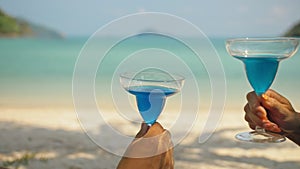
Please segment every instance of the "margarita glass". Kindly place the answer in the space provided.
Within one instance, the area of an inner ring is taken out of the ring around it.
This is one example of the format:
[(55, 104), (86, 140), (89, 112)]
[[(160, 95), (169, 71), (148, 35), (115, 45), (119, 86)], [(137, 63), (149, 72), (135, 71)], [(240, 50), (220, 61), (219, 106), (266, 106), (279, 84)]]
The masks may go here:
[(145, 123), (146, 123), (150, 126), (155, 123), (158, 117), (161, 113), (164, 107), (167, 97), (175, 94), (179, 92), (183, 86), (184, 80), (183, 76), (176, 75), (172, 75), (162, 70), (153, 68), (149, 68), (137, 73), (131, 72), (126, 72), (120, 75), (120, 82), (123, 88), (128, 92), (133, 95), (135, 95), (138, 109)]
[[(230, 39), (226, 41), (226, 48), (229, 54), (236, 58), (240, 60), (244, 63), (247, 77), (250, 84), (254, 90), (257, 96), (261, 96), (263, 94), (268, 90), (272, 83), (276, 75), (280, 61), (284, 59), (288, 58), (294, 55), (298, 49), (299, 43), (299, 39), (295, 38), (285, 37), (280, 37), (278, 38), (244, 38)], [(240, 133), (236, 135), (236, 138), (243, 141), (258, 142), (281, 142), (285, 141), (285, 137), (279, 134), (274, 133), (266, 131), (262, 128), (257, 125), (255, 131), (249, 132)]]

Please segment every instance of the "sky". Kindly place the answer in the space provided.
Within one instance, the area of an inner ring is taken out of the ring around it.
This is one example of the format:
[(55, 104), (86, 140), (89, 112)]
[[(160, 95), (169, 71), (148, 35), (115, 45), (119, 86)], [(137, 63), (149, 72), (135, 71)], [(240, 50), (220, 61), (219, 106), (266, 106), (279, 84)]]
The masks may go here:
[(202, 30), (206, 35), (211, 37), (256, 36), (280, 36), (299, 21), (300, 23), (300, 13), (299, 9), (300, 5), (300, 0), (250, 0), (246, 1), (238, 0), (189, 0), (185, 1), (181, 0), (126, 0), (110, 0), (108, 1), (100, 0), (16, 0), (0, 0), (0, 8), (12, 16), (23, 18), (29, 21), (49, 27), (62, 33), (68, 36), (89, 36), (103, 26), (118, 18), (131, 14), (142, 12), (162, 12), (177, 16), (185, 19), (192, 23)]

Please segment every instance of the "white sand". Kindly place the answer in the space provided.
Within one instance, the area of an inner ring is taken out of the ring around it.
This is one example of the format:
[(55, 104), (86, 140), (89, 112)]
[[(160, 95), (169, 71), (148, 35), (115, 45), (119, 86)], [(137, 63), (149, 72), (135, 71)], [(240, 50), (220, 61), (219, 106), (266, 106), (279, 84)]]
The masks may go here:
[[(85, 134), (79, 125), (75, 111), (71, 109), (18, 109), (0, 108), (0, 167), (6, 162), (23, 158), (27, 155), (28, 160), (28, 164), (20, 162), (20, 168), (33, 169), (100, 169), (106, 169), (115, 168), (121, 157), (112, 154), (103, 150), (93, 143)], [(176, 146), (174, 151), (175, 159), (175, 168), (198, 169), (243, 169), (247, 168), (264, 169), (293, 169), (300, 168), (300, 147), (290, 141), (277, 144), (256, 144), (239, 142), (233, 138), (236, 133), (249, 130), (243, 119), (243, 114), (236, 111), (232, 111), (226, 110), (215, 133), (209, 140), (202, 144), (198, 143), (199, 128), (203, 125), (200, 119), (191, 132), (185, 140)], [(139, 127), (129, 123), (125, 123), (114, 120), (114, 123), (122, 126), (120, 130), (125, 130), (132, 134), (136, 133)], [(167, 128), (170, 125), (167, 118), (163, 116), (160, 119), (161, 124)], [(17, 164), (16, 163), (10, 167), (12, 168)], [(109, 141), (114, 141), (112, 137)]]

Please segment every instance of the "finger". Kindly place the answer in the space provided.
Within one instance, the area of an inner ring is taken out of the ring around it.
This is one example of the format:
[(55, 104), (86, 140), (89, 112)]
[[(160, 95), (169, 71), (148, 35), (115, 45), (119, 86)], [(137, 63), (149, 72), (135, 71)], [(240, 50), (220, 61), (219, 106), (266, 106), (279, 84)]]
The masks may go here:
[(269, 120), (267, 116), (267, 112), (266, 110), (263, 106), (260, 106), (256, 107), (253, 111), (256, 116), (260, 119), (262, 123), (268, 122)]
[(254, 109), (256, 110), (252, 111), (249, 104), (247, 104), (244, 108), (245, 113), (245, 117), (244, 117), (247, 122), (255, 125), (262, 126), (263, 122), (263, 120), (264, 120), (267, 118), (261, 119), (261, 117), (259, 117), (256, 108)]
[(146, 123), (142, 123), (141, 126), (140, 131), (137, 133), (136, 138), (138, 138), (142, 137), (146, 134), (150, 127), (150, 125), (149, 127)]
[(245, 114), (244, 118), (248, 123), (252, 123), (252, 121), (251, 117), (250, 117), (252, 113), (251, 113), (250, 109), (249, 104), (246, 104), (244, 107)]
[(249, 105), (249, 107), (251, 111), (257, 107), (260, 106), (259, 98), (257, 96), (254, 91), (250, 92), (249, 92), (246, 97)]
[(251, 113), (249, 106), (249, 104), (246, 104), (244, 108), (245, 114), (244, 118), (248, 123), (249, 127), (254, 130), (256, 125), (253, 121), (251, 117), (252, 115), (253, 117), (253, 113)]
[(266, 96), (263, 96), (262, 103), (261, 103), (265, 108), (269, 110), (269, 113), (274, 114), (280, 114), (280, 110), (287, 105), (280, 102), (280, 101), (275, 98)]
[(263, 125), (263, 128), (269, 131), (276, 132), (281, 132), (281, 130), (278, 125), (270, 121), (267, 122), (266, 121)]
[(248, 114), (245, 115), (245, 120), (247, 121), (250, 128), (254, 130), (256, 126), (259, 126), (269, 131), (276, 132), (281, 132), (281, 130), (278, 125), (268, 120), (261, 120), (260, 117), (256, 116), (257, 115), (252, 114), (252, 116)]
[[(270, 122), (267, 122), (263, 123), (262, 127), (267, 130), (269, 131), (276, 132), (281, 132), (281, 129), (274, 123)], [(248, 124), (251, 129), (255, 130), (255, 129), (257, 125), (257, 124), (250, 122)]]
[(249, 104), (246, 104), (245, 108), (244, 106), (244, 111), (246, 112), (245, 116), (245, 120), (250, 123), (252, 123), (262, 127), (265, 124), (270, 122), (267, 116), (267, 113), (265, 109), (263, 108), (265, 107), (260, 106), (260, 105), (256, 107), (253, 107), (251, 111), (251, 107)]
[[(251, 91), (253, 92), (248, 93), (247, 96), (248, 103), (244, 108), (245, 111), (249, 117), (247, 117), (248, 121), (251, 120), (255, 123), (259, 125), (261, 125), (261, 124), (269, 121), (267, 114), (267, 112), (265, 108), (261, 105), (260, 100), (263, 100), (255, 94), (255, 92)], [(254, 116), (256, 116), (261, 120), (259, 120)]]
[(255, 130), (256, 126), (254, 123), (248, 123), (250, 128), (254, 130)]
[(264, 93), (266, 94), (263, 94), (263, 98), (264, 100), (268, 100), (268, 98), (272, 98), (278, 101), (279, 103), (284, 104), (290, 104), (289, 100), (275, 91), (271, 89), (269, 89), (269, 90)]
[(256, 121), (253, 122), (255, 123), (259, 126), (265, 128), (267, 130), (275, 132), (280, 132), (281, 130), (278, 126), (278, 125), (270, 121), (270, 119), (268, 119), (267, 112), (264, 107), (260, 106), (258, 107), (257, 107), (255, 111), (256, 111), (256, 115), (258, 118), (258, 119), (254, 117), (252, 118)]
[(150, 137), (152, 137), (162, 134), (165, 130), (161, 125), (160, 123), (156, 122), (148, 129), (148, 130), (146, 134), (144, 136), (145, 138)]
[[(260, 100), (263, 100), (256, 96), (255, 92), (251, 92), (247, 94), (248, 105), (247, 103), (244, 109), (246, 113), (245, 116), (245, 120), (249, 123), (249, 127), (253, 129), (256, 127), (254, 126), (259, 126), (264, 128), (267, 130), (275, 132), (280, 132), (281, 130), (278, 126), (278, 125), (270, 121), (270, 119), (268, 119), (268, 117), (266, 109), (262, 106), (261, 105)], [(272, 92), (274, 91), (269, 91)]]
[(142, 132), (144, 128), (148, 128), (148, 130), (143, 136), (139, 138), (135, 138), (132, 142), (128, 147), (124, 155), (124, 156), (137, 158), (150, 157), (161, 154), (167, 151), (173, 147), (170, 133), (166, 130), (158, 123), (154, 123), (152, 126), (144, 127), (144, 124), (142, 124), (141, 129)]

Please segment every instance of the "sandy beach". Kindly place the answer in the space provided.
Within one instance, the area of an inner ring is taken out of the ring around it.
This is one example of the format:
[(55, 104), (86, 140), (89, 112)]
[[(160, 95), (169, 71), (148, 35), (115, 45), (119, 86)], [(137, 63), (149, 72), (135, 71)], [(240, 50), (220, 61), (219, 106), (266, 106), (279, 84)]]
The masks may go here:
[[(90, 139), (83, 131), (78, 121), (75, 111), (71, 109), (49, 109), (45, 108), (33, 109), (2, 108), (0, 111), (0, 166), (8, 166), (8, 168), (31, 169), (48, 169), (52, 168), (61, 169), (108, 169), (115, 168), (121, 157), (110, 153), (100, 148), (94, 143)], [(244, 143), (234, 139), (234, 135), (239, 132), (249, 130), (246, 123), (243, 120), (243, 114), (236, 111), (230, 111), (225, 109), (225, 111), (218, 127), (211, 138), (201, 145), (198, 142), (199, 129), (197, 132), (197, 123), (193, 128), (187, 137), (179, 144), (174, 148), (175, 164), (175, 168), (188, 169), (243, 169), (247, 168), (264, 169), (293, 169), (300, 168), (299, 147), (289, 140), (283, 143), (275, 144), (260, 144)], [(122, 128), (130, 130), (133, 134), (137, 131), (131, 131), (140, 128), (129, 124), (122, 124)], [(165, 117), (160, 117), (162, 126), (166, 123)], [(115, 121), (116, 125), (119, 122)]]

